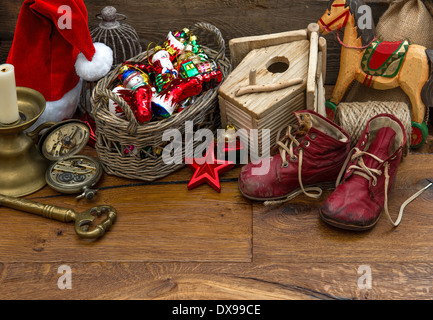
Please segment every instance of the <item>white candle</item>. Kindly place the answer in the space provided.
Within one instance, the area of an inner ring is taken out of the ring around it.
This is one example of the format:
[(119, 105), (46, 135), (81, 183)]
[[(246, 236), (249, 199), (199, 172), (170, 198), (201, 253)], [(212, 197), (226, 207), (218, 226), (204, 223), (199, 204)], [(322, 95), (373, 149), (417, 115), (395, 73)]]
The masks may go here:
[(14, 66), (9, 64), (0, 65), (0, 123), (6, 124), (10, 124), (15, 122), (19, 119), (18, 104), (15, 79)]

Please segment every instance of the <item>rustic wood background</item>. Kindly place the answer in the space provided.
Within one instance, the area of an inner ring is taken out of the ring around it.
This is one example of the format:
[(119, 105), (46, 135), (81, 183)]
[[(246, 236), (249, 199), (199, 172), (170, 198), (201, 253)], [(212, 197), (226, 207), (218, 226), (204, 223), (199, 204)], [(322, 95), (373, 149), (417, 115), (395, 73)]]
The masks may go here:
[[(211, 23), (220, 29), (226, 41), (230, 39), (239, 37), (266, 34), (306, 28), (309, 23), (317, 22), (323, 14), (327, 6), (327, 0), (312, 0), (308, 1), (296, 0), (285, 1), (271, 0), (192, 0), (186, 1), (174, 0), (148, 1), (144, 2), (139, 0), (85, 0), (89, 15), (89, 26), (96, 25), (100, 22), (95, 16), (107, 5), (114, 6), (119, 13), (125, 14), (128, 18), (126, 22), (135, 28), (141, 40), (142, 47), (146, 48), (149, 42), (161, 43), (168, 31), (190, 26), (197, 22), (203, 21)], [(14, 32), (22, 1), (3, 0), (0, 15), (0, 62), (5, 63), (13, 38)], [(340, 46), (336, 39), (334, 34), (325, 36), (328, 41), (328, 70), (326, 84), (334, 84), (338, 75)], [(366, 1), (372, 8), (375, 22), (388, 7), (387, 0)], [(227, 44), (227, 55), (229, 53)]]
[[(147, 184), (104, 175), (99, 185), (101, 189), (95, 202), (114, 205), (119, 210), (119, 219), (104, 239), (95, 243), (77, 239), (72, 226), (1, 207), (0, 214), (0, 299), (275, 299), (433, 299), (433, 274), (432, 189), (428, 190), (406, 209), (402, 225), (394, 231), (384, 216), (373, 231), (357, 234), (328, 227), (318, 217), (319, 201), (312, 201), (303, 196), (277, 208), (266, 208), (242, 197), (237, 188), (238, 167), (222, 175), (222, 194), (217, 194), (207, 185), (190, 191), (185, 190), (192, 172), (187, 168), (155, 183)], [(198, 21), (205, 21), (218, 26), (227, 41), (231, 38), (300, 29), (319, 19), (326, 7), (327, 0), (301, 1), (251, 0), (191, 1), (86, 0), (91, 25), (97, 23), (96, 15), (105, 5), (112, 5), (128, 17), (127, 22), (136, 28), (144, 48), (149, 41), (159, 42), (172, 29), (191, 25)], [(409, 156), (403, 161), (390, 197), (390, 211), (395, 215), (404, 200), (426, 185), (426, 173), (433, 171), (431, 156), (433, 145), (431, 141), (423, 151)], [(3, 0), (0, 15), (0, 63), (5, 61), (12, 41), (21, 1)], [(47, 187), (28, 198), (39, 202), (72, 207), (78, 211), (88, 209), (89, 203), (76, 201), (73, 197), (61, 195)], [(339, 66), (339, 46), (333, 34), (328, 38), (328, 85), (335, 82)], [(59, 268), (64, 263), (72, 268), (72, 290), (58, 289)], [(358, 288), (359, 268), (362, 264), (371, 267), (373, 277), (372, 290)], [(376, 20), (387, 8), (386, 1), (370, 1)], [(85, 153), (95, 155), (95, 151), (87, 148)], [(329, 190), (323, 196), (323, 200), (330, 194)]]

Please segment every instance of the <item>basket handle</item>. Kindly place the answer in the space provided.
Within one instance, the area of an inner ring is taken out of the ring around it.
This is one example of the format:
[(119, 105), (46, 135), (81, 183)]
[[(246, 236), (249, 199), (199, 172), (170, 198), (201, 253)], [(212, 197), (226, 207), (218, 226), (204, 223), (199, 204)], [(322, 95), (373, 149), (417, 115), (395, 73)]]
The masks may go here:
[(191, 28), (194, 29), (201, 29), (208, 32), (212, 33), (217, 41), (219, 47), (217, 51), (216, 60), (224, 60), (225, 58), (225, 49), (226, 51), (225, 41), (220, 30), (212, 24), (204, 22), (198, 22)]
[[(94, 108), (93, 112), (95, 115), (99, 108), (99, 104), (103, 101), (109, 102), (105, 99), (109, 99), (116, 103), (122, 110), (125, 114), (128, 121), (127, 131), (132, 136), (136, 134), (138, 126), (138, 122), (133, 113), (133, 112), (127, 103), (123, 99), (113, 92), (105, 87), (101, 85), (102, 89), (96, 88), (93, 90), (92, 99)], [(99, 87), (99, 83), (98, 86)]]

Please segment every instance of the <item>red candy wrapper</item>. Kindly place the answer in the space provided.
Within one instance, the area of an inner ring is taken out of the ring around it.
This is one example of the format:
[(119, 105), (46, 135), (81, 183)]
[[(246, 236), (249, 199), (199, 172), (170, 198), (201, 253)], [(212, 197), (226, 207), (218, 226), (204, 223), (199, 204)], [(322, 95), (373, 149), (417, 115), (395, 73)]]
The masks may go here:
[(206, 91), (213, 88), (217, 87), (220, 82), (222, 81), (222, 74), (220, 70), (216, 70), (218, 71), (212, 71), (208, 73), (197, 75), (196, 77), (200, 79), (202, 82), (203, 91)]
[(152, 90), (150, 86), (146, 85), (133, 90), (126, 89), (122, 89), (118, 91), (119, 94), (125, 101), (130, 107), (134, 114), (134, 115), (139, 122), (142, 123), (152, 120), (152, 109), (151, 105), (152, 97)]
[(177, 105), (184, 100), (190, 97), (197, 95), (202, 92), (203, 86), (203, 79), (198, 77), (193, 77), (185, 79), (181, 78), (177, 78), (171, 81), (169, 85), (162, 91), (157, 95), (152, 98), (153, 109), (155, 116), (159, 117), (166, 118), (173, 114), (176, 109)]

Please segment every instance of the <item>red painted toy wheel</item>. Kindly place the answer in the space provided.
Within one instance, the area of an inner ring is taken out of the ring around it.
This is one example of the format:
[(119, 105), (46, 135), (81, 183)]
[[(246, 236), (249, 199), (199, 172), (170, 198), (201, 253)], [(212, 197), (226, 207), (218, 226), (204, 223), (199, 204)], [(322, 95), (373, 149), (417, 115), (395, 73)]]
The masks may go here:
[(421, 124), (416, 122), (412, 122), (411, 144), (411, 148), (415, 149), (419, 148), (423, 145), (425, 144), (428, 134), (428, 128), (424, 121)]
[(332, 102), (328, 100), (327, 99), (325, 106), (326, 116), (329, 120), (333, 121), (334, 119), (337, 106)]

